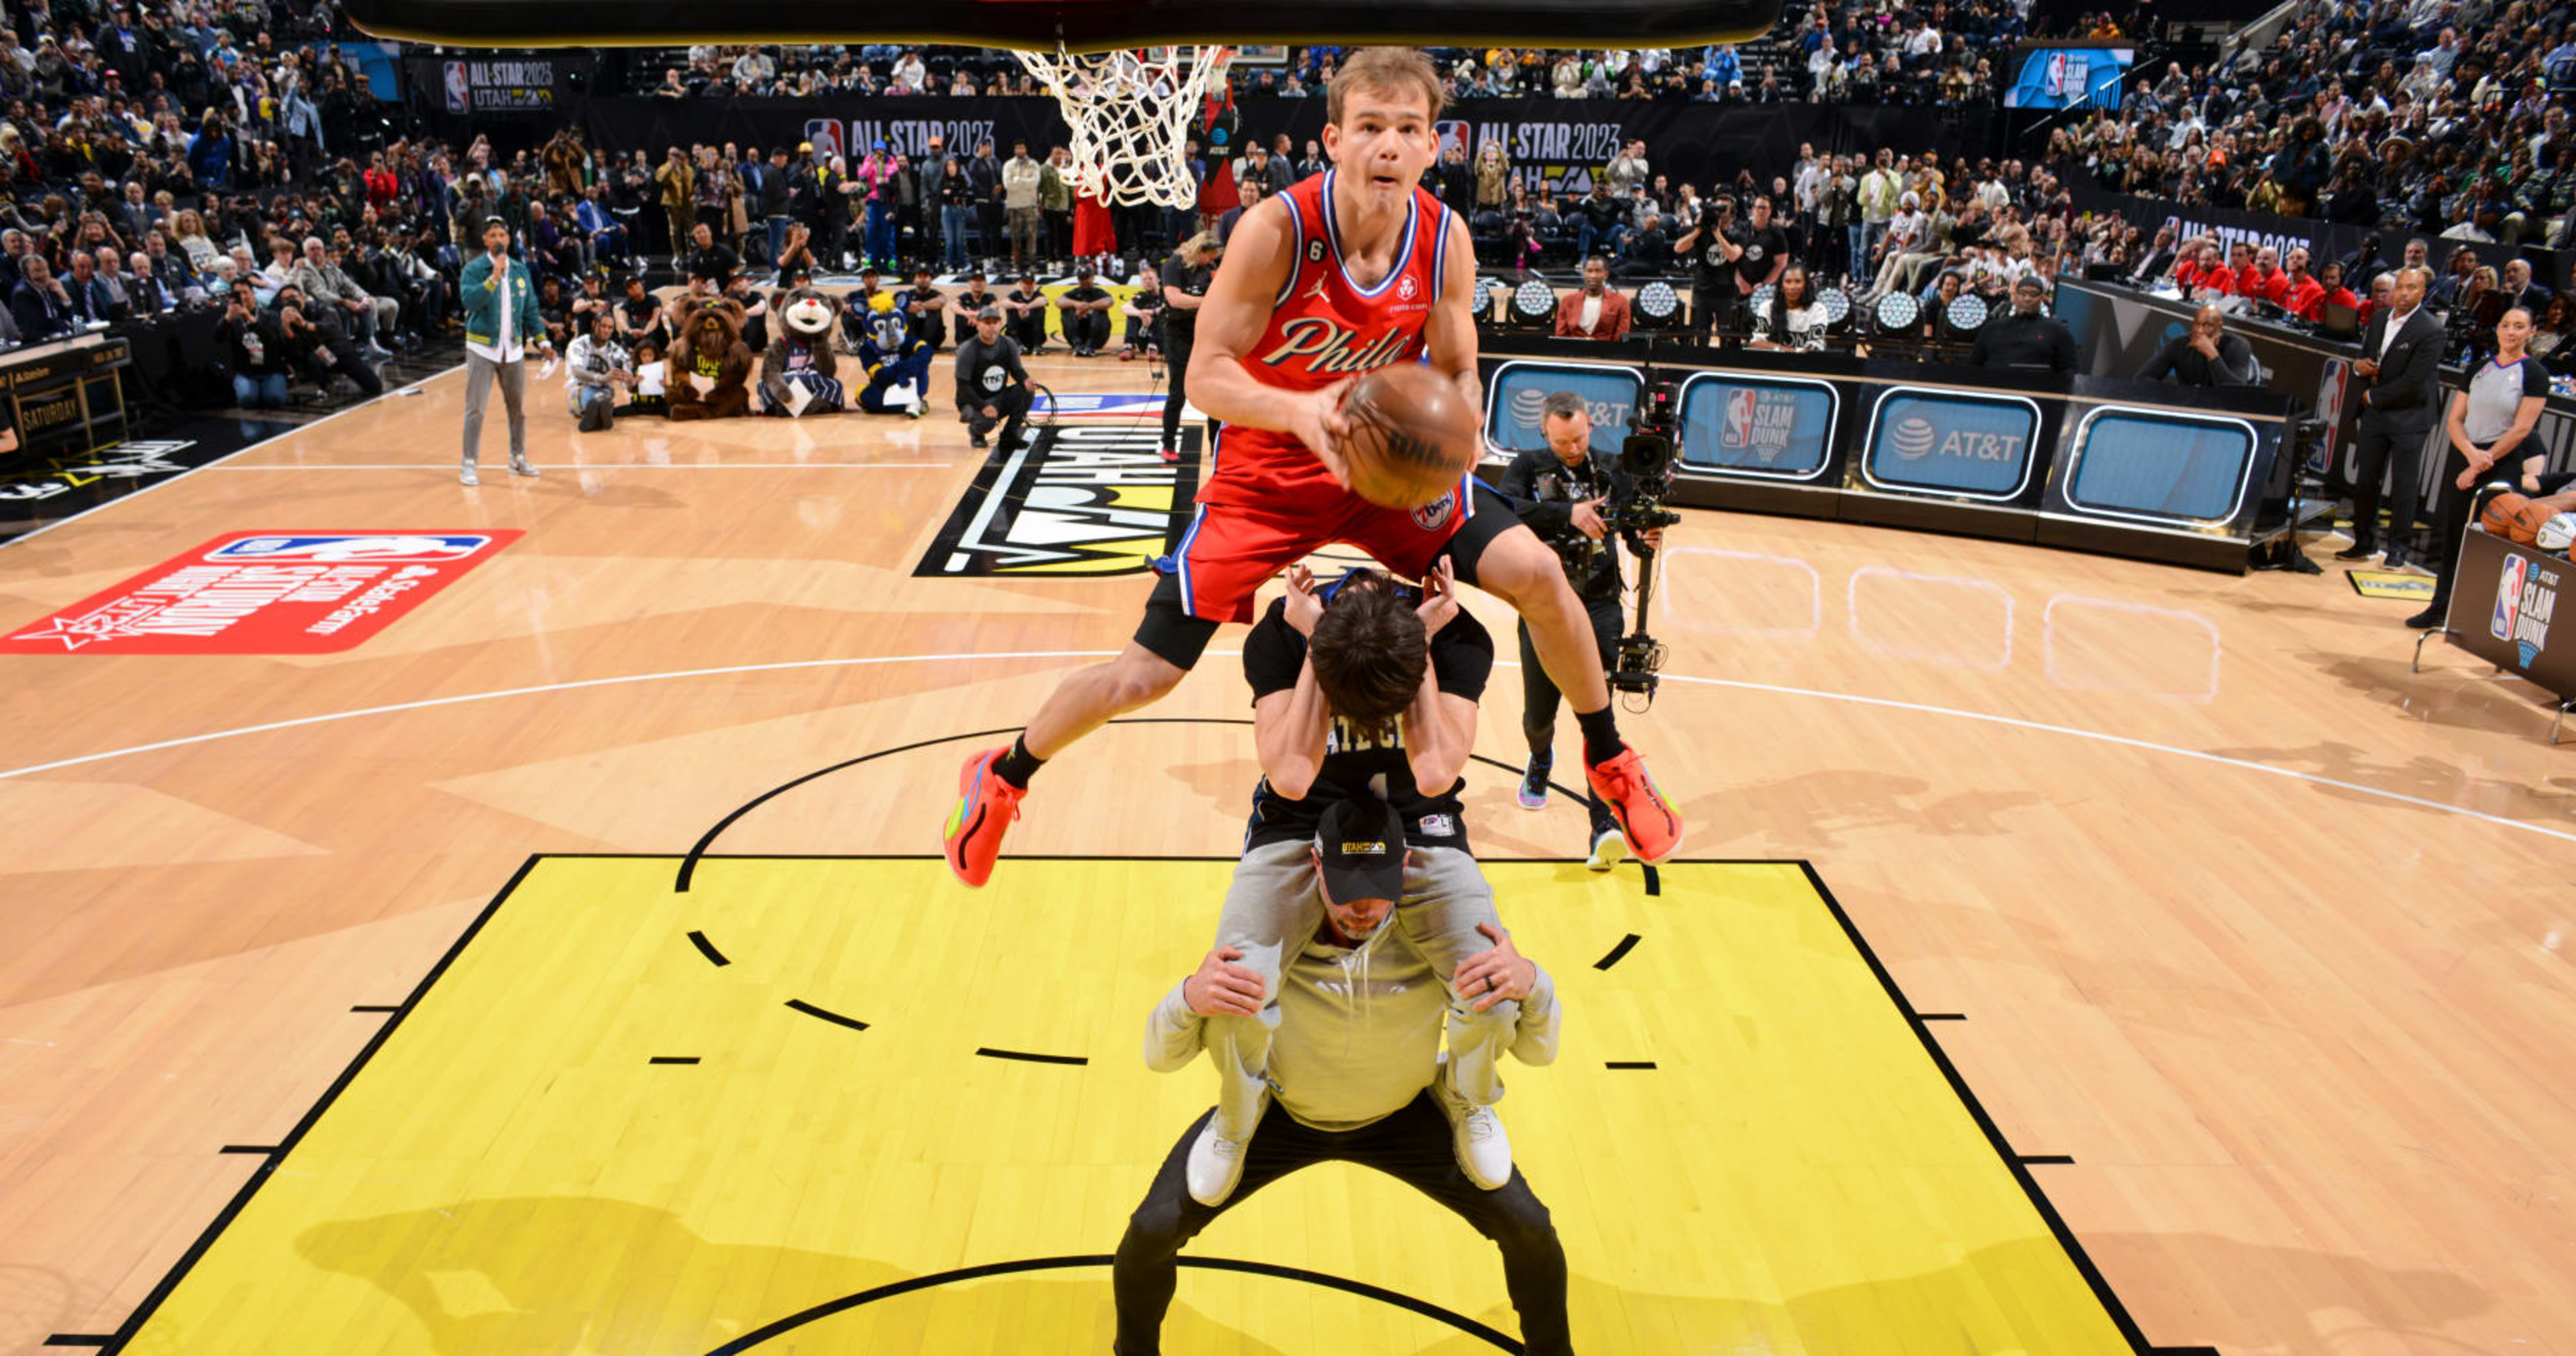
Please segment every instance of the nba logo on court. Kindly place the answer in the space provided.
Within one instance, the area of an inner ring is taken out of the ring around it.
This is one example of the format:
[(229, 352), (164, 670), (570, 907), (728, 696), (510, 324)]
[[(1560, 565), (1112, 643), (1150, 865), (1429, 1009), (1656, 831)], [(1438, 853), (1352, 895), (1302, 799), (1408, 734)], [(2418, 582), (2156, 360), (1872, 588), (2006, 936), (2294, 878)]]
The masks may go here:
[(2510, 641), (2514, 635), (2529, 566), (2527, 559), (2519, 556), (2508, 556), (2502, 567), (2496, 602), (2491, 617), (2490, 628), (2493, 638)]
[(228, 542), (205, 555), (209, 561), (262, 560), (291, 560), (313, 562), (352, 561), (429, 561), (460, 560), (481, 551), (493, 538), (479, 534), (439, 535), (399, 534), (332, 534), (253, 537)]

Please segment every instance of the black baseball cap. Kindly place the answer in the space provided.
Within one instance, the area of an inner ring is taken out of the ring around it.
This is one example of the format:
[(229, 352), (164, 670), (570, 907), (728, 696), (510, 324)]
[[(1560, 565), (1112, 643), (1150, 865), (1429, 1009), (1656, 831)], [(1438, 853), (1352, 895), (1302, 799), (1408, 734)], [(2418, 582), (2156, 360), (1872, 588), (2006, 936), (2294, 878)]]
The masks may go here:
[(1335, 802), (1323, 813), (1314, 842), (1328, 896), (1338, 904), (1367, 899), (1401, 900), (1404, 890), (1406, 846), (1401, 818), (1391, 805), (1370, 795)]

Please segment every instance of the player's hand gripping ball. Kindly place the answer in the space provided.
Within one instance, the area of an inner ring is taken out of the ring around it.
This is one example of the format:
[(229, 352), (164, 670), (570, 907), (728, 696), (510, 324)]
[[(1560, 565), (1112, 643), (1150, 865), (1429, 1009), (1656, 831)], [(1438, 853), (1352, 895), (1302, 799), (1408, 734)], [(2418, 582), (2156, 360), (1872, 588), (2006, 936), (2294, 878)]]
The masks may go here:
[(1409, 510), (1426, 506), (1453, 492), (1476, 465), (1481, 447), (1480, 417), (1452, 379), (1418, 363), (1402, 363), (1375, 370), (1353, 385), (1344, 396), (1341, 411), (1350, 428), (1339, 447), (1346, 465), (1348, 488), (1380, 507)]

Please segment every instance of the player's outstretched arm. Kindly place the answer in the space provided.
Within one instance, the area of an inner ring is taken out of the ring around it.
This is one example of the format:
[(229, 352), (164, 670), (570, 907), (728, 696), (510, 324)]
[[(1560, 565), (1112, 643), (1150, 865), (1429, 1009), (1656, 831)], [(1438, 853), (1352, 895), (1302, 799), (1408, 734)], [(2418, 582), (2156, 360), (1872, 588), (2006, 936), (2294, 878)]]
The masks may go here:
[(1262, 383), (1248, 365), (1258, 358), (1252, 353), (1275, 311), (1275, 297), (1295, 266), (1287, 214), (1292, 210), (1284, 199), (1267, 199), (1239, 220), (1198, 314), (1195, 347), (1186, 380), (1191, 402), (1222, 423), (1292, 434), (1312, 450), (1339, 479), (1346, 479), (1337, 445), (1349, 430), (1337, 407), (1350, 379), (1313, 392), (1292, 391)]
[(1424, 335), (1429, 364), (1452, 378), (1471, 409), (1483, 410), (1483, 396), (1478, 370), (1478, 342), (1472, 304), (1477, 276), (1471, 232), (1464, 218), (1450, 214), (1443, 243), (1442, 291), (1426, 320)]

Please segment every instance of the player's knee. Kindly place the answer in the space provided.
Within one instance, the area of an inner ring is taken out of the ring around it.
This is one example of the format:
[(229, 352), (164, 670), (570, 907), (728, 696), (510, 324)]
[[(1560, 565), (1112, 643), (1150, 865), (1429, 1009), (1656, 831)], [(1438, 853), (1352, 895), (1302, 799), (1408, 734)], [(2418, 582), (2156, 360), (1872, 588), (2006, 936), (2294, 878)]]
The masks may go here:
[(1185, 671), (1150, 653), (1125, 655), (1116, 666), (1113, 699), (1120, 711), (1132, 710), (1154, 703), (1170, 693), (1182, 679)]

